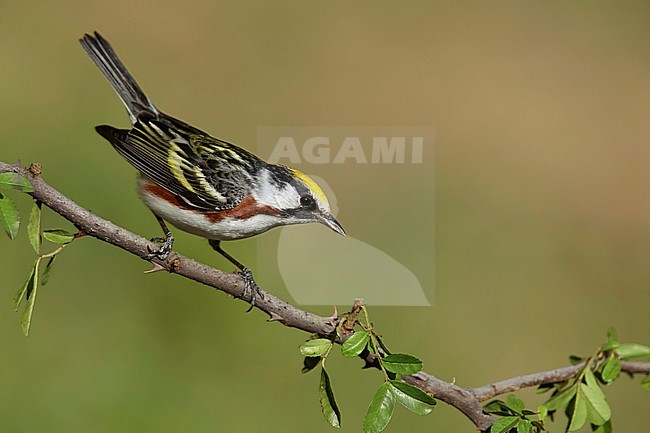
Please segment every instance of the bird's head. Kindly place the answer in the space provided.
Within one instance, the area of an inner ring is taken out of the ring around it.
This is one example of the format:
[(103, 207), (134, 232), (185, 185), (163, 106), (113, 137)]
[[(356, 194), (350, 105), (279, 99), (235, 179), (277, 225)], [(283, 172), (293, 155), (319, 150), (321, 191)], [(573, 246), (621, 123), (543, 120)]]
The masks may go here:
[(303, 172), (293, 168), (276, 165), (270, 167), (263, 177), (267, 177), (258, 190), (258, 201), (277, 210), (282, 221), (281, 225), (298, 224), (317, 222), (322, 224), (345, 237), (345, 230), (332, 214), (329, 202), (321, 187), (311, 178)]

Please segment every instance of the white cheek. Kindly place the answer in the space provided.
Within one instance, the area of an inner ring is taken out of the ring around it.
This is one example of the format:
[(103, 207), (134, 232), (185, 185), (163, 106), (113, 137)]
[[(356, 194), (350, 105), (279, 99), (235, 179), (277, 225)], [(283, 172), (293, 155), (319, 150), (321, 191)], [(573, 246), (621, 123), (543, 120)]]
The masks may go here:
[(267, 170), (261, 173), (261, 180), (258, 185), (258, 187), (251, 192), (258, 204), (266, 205), (278, 209), (284, 209), (299, 207), (300, 198), (296, 190), (291, 185), (286, 185), (279, 189), (274, 183), (270, 181), (270, 175)]
[(276, 197), (279, 209), (287, 209), (296, 208), (300, 206), (300, 197), (297, 191), (291, 186), (287, 185), (279, 191)]

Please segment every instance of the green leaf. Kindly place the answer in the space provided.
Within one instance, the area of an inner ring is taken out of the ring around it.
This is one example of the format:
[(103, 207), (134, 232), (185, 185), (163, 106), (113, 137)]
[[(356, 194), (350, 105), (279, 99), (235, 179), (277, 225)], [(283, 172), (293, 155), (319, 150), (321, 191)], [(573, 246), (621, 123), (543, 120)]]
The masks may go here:
[(391, 385), (397, 401), (410, 411), (419, 415), (425, 415), (431, 412), (436, 403), (436, 400), (428, 394), (418, 388), (404, 382), (394, 380), (389, 382)]
[(610, 327), (608, 331), (607, 338), (607, 342), (603, 345), (601, 349), (604, 351), (615, 349), (620, 346), (620, 344), (618, 340), (617, 334), (614, 328)]
[(566, 411), (569, 419), (569, 423), (566, 431), (575, 431), (583, 427), (587, 420), (587, 405), (584, 396), (580, 391), (578, 385), (578, 390), (568, 406)]
[(74, 234), (62, 229), (52, 229), (43, 231), (43, 237), (49, 241), (54, 243), (61, 244), (66, 244), (74, 240)]
[(36, 268), (36, 262), (32, 266), (30, 272), (21, 287), (16, 293), (13, 299), (13, 307), (17, 312), (21, 302), (25, 297), (29, 286), (33, 286), (33, 281), (34, 275)]
[(340, 428), (341, 424), (341, 416), (340, 411), (336, 403), (330, 380), (325, 368), (322, 368), (319, 390), (319, 396), (322, 412), (326, 419), (333, 427)]
[(497, 419), (491, 427), (490, 432), (493, 433), (502, 433), (507, 432), (518, 424), (520, 418), (515, 416), (508, 416)]
[(422, 369), (422, 361), (414, 356), (406, 354), (392, 354), (386, 356), (380, 360), (386, 370), (400, 374), (414, 374)]
[(28, 336), (31, 324), (35, 302), (38, 286), (38, 272), (39, 274), (38, 266), (39, 262), (38, 259), (34, 266), (34, 272), (26, 291), (26, 304), (25, 309), (22, 316), (21, 323), (21, 329), (25, 336)]
[(608, 383), (614, 381), (618, 376), (621, 370), (621, 363), (620, 359), (613, 354), (610, 354), (603, 366), (601, 373), (601, 377), (604, 382)]
[(607, 403), (604, 398), (600, 398), (593, 388), (587, 385), (580, 386), (579, 392), (582, 398), (584, 398), (587, 409), (587, 418), (590, 423), (596, 425), (601, 425), (611, 418), (611, 411)]
[(584, 361), (584, 358), (576, 355), (570, 355), (569, 358), (569, 362), (573, 365), (579, 364), (580, 363)]
[(330, 340), (322, 338), (317, 338), (319, 339), (310, 340), (306, 342), (300, 346), (300, 350), (303, 355), (310, 357), (318, 357), (324, 355), (329, 350), (333, 343)]
[(36, 201), (32, 207), (29, 218), (27, 229), (30, 242), (34, 249), (37, 254), (40, 254), (41, 237), (40, 233), (41, 227), (41, 207), (40, 202)]
[(517, 427), (517, 433), (532, 433), (533, 429), (533, 426), (530, 421), (529, 421), (525, 419), (521, 419), (518, 424)]
[(303, 361), (303, 367), (301, 371), (303, 374), (307, 373), (315, 368), (319, 363), (321, 359), (321, 357), (305, 357)]
[(644, 345), (632, 343), (624, 343), (619, 346), (616, 351), (623, 360), (628, 359), (642, 357), (646, 356), (650, 356), (650, 347)]
[(364, 419), (363, 429), (365, 433), (379, 433), (387, 426), (392, 416), (395, 405), (395, 396), (390, 383), (385, 381), (376, 392), (369, 406)]
[(642, 388), (646, 389), (650, 389), (650, 374), (649, 374), (645, 376), (641, 383)]
[(50, 274), (57, 255), (52, 255), (49, 259), (43, 272), (41, 278), (41, 286), (45, 286), (49, 280)]
[(544, 405), (549, 412), (554, 411), (568, 404), (571, 399), (576, 395), (577, 389), (577, 385), (572, 385), (555, 395), (550, 398)]
[(579, 390), (585, 399), (587, 407), (587, 417), (591, 424), (597, 425), (601, 425), (611, 418), (611, 411), (604, 394), (600, 388), (592, 371), (588, 369), (585, 373), (586, 384), (581, 385)]
[(592, 426), (592, 429), (594, 433), (612, 433), (612, 429), (611, 420), (609, 420), (603, 424), (599, 426)]
[(11, 240), (14, 239), (18, 232), (20, 220), (18, 211), (16, 206), (11, 199), (0, 194), (0, 224)]
[(394, 380), (390, 382), (393, 386), (397, 388), (402, 392), (422, 402), (431, 406), (435, 406), (437, 403), (436, 399), (427, 393), (420, 389), (407, 383), (400, 381)]
[(0, 188), (14, 190), (22, 192), (32, 192), (33, 188), (31, 184), (28, 179), (18, 173), (6, 172), (4, 173), (0, 173)]
[(384, 353), (388, 355), (392, 353), (391, 352), (384, 343), (381, 337), (380, 336), (375, 334), (375, 338), (378, 343), (380, 347), (384, 352)]
[(587, 385), (595, 390), (604, 401), (605, 397), (605, 396), (600, 387), (593, 372), (589, 369), (587, 369), (584, 376), (586, 384)]
[(365, 331), (358, 331), (353, 334), (343, 343), (341, 348), (343, 356), (348, 357), (353, 357), (359, 355), (365, 349), (370, 337), (369, 332)]
[(530, 422), (534, 428), (536, 433), (547, 431), (544, 427), (544, 423), (536, 420), (533, 421), (530, 421)]
[(482, 407), (484, 412), (498, 415), (503, 416), (507, 416), (512, 415), (511, 410), (503, 401), (497, 399), (491, 401)]
[(537, 394), (541, 394), (550, 391), (550, 390), (555, 391), (564, 388), (568, 382), (569, 381), (562, 381), (558, 382), (553, 382), (539, 385), (536, 391)]
[(616, 330), (612, 327), (611, 326), (608, 330), (608, 334), (607, 335), (608, 339), (608, 343), (617, 342), (618, 342), (618, 338)]
[(543, 421), (546, 417), (548, 414), (548, 409), (546, 406), (542, 405), (541, 404), (538, 408), (538, 419), (541, 421)]
[(506, 405), (512, 410), (517, 413), (521, 414), (521, 411), (525, 408), (525, 404), (523, 401), (513, 394), (509, 394), (505, 402)]

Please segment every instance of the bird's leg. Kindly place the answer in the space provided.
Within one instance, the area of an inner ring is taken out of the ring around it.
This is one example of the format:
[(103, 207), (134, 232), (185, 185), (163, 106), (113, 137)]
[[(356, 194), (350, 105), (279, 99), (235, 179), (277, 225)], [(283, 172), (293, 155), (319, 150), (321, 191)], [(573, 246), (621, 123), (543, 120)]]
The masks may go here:
[(210, 246), (238, 268), (244, 281), (246, 290), (250, 291), (250, 307), (246, 312), (250, 312), (255, 305), (256, 298), (264, 299), (264, 294), (260, 288), (254, 280), (251, 270), (245, 266), (221, 248), (219, 240), (208, 239)]
[(147, 258), (150, 260), (154, 258), (164, 260), (168, 257), (172, 250), (174, 239), (171, 233), (163, 219), (158, 216), (154, 214), (164, 233), (164, 237), (153, 237), (150, 242), (163, 243), (163, 244), (158, 251), (152, 251)]

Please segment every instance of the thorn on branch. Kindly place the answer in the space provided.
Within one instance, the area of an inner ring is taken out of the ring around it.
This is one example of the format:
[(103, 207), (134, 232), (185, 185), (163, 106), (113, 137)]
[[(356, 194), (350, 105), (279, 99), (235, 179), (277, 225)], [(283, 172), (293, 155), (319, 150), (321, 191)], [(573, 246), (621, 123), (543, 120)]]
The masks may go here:
[(267, 322), (277, 322), (284, 323), (284, 318), (274, 312), (271, 312), (270, 315), (269, 320), (268, 318)]
[(165, 267), (164, 267), (158, 263), (152, 262), (151, 262), (153, 266), (152, 268), (146, 271), (144, 271), (145, 274), (149, 274), (157, 272), (166, 270)]

